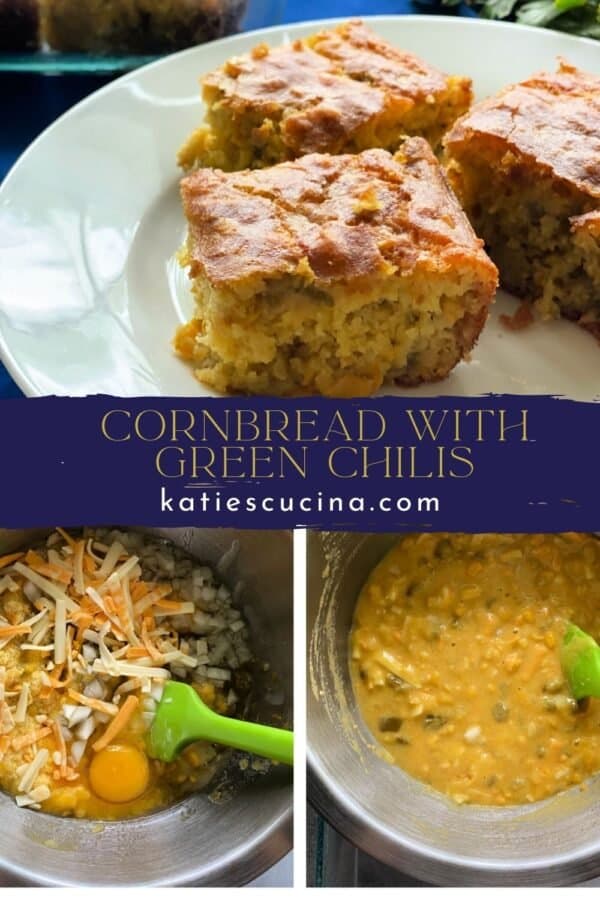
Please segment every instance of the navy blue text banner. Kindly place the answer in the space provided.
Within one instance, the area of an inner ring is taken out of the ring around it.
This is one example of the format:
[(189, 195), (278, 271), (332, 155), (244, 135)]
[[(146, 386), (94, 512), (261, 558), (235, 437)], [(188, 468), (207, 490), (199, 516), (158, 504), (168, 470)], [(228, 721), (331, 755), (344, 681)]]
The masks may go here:
[(551, 531), (600, 529), (600, 480), (598, 476), (598, 405), (547, 397), (490, 396), (475, 398), (385, 398), (354, 400), (253, 398), (203, 399), (89, 397), (84, 399), (8, 400), (4, 405), (0, 517), (1, 527), (69, 526), (102, 524), (263, 528), (311, 527), (356, 530)]

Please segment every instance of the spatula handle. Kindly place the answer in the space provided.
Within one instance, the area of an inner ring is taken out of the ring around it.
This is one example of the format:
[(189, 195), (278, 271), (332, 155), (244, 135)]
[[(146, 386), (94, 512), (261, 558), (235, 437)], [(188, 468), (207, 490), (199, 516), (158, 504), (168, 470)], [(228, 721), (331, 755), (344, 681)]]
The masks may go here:
[(245, 721), (236, 720), (221, 716), (215, 715), (205, 729), (207, 739), (217, 743), (223, 744), (289, 765), (293, 765), (293, 735), (291, 731)]

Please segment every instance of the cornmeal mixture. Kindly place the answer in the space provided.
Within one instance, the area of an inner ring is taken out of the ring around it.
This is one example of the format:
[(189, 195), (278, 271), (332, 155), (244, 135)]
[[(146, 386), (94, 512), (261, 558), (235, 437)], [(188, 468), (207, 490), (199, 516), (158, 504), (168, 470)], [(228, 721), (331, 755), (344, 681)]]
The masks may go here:
[(351, 637), (351, 675), (361, 714), (390, 761), (460, 803), (495, 805), (523, 804), (546, 798), (585, 780), (600, 769), (600, 700), (578, 705), (570, 695), (561, 670), (559, 648), (568, 620), (597, 637), (600, 631), (600, 541), (589, 535), (510, 535), (420, 534), (401, 539), (371, 574), (359, 597)]
[(166, 678), (190, 682), (207, 704), (220, 713), (238, 714), (250, 684), (247, 626), (232, 604), (230, 590), (216, 582), (212, 571), (167, 542), (135, 533), (99, 530), (75, 538), (59, 529), (41, 547), (0, 557), (0, 788), (16, 796), (17, 805), (60, 815), (102, 819), (123, 818), (152, 811), (206, 785), (216, 773), (220, 755), (216, 747), (202, 741), (187, 748), (174, 763), (166, 764), (147, 758), (146, 740)]

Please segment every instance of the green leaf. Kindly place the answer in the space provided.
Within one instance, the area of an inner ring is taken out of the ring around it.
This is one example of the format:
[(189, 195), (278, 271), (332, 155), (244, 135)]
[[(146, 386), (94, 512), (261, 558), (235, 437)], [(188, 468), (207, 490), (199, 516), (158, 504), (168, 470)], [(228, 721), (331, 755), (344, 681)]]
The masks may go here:
[(488, 18), (495, 19), (503, 19), (508, 17), (512, 14), (514, 9), (520, 0), (487, 0), (483, 6), (483, 15)]
[(557, 9), (563, 12), (567, 11), (571, 9), (579, 7), (583, 7), (587, 5), (587, 0), (554, 0), (554, 3)]
[[(515, 19), (519, 22), (529, 25), (547, 27), (564, 32), (596, 39), (600, 39), (600, 0), (466, 0), (467, 4), (477, 10), (482, 17), (493, 19)], [(446, 5), (454, 5), (458, 0), (441, 0)]]
[(553, 29), (580, 36), (600, 40), (600, 23), (596, 22), (587, 23), (571, 19), (565, 17), (561, 17), (554, 22), (551, 26)]
[(517, 12), (517, 21), (523, 24), (538, 26), (545, 26), (561, 15), (561, 11), (557, 9), (553, 0), (528, 0)]
[(568, 33), (595, 39), (600, 39), (600, 4), (594, 0), (594, 2), (589, 2), (584, 6), (572, 9), (564, 13), (551, 24), (552, 29), (563, 31)]

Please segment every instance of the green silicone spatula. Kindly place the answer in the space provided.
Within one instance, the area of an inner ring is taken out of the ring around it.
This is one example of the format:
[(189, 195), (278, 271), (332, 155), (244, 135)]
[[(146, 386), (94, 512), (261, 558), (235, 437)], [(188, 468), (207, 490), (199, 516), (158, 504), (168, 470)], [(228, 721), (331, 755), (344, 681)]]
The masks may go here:
[(191, 686), (183, 683), (168, 681), (165, 686), (149, 735), (148, 750), (150, 756), (169, 763), (189, 744), (199, 740), (205, 740), (242, 750), (287, 764), (293, 765), (293, 732), (285, 730), (226, 717), (214, 712), (205, 704)]
[(570, 622), (565, 632), (561, 647), (561, 665), (573, 696), (577, 701), (586, 697), (600, 697), (600, 647), (591, 636)]

